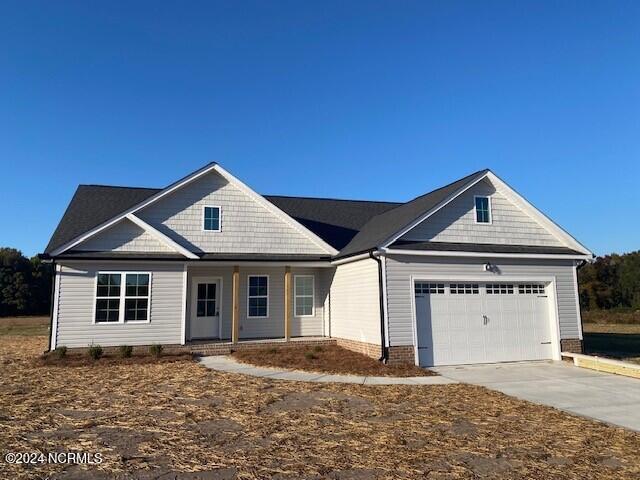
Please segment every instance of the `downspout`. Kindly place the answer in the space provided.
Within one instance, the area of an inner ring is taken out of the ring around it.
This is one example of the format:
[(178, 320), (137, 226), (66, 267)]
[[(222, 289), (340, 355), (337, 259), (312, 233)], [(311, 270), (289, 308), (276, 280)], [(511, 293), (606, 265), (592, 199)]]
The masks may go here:
[(54, 333), (53, 328), (54, 308), (56, 308), (56, 305), (54, 305), (55, 297), (56, 273), (56, 269), (57, 271), (55, 260), (51, 260), (52, 275), (51, 279), (52, 285), (51, 283), (50, 316), (50, 322), (49, 326), (50, 334), (48, 349), (48, 352), (52, 350), (53, 341), (53, 337)]
[(382, 263), (381, 259), (373, 254), (371, 250), (369, 253), (370, 258), (376, 261), (378, 265), (378, 276), (379, 298), (380, 320), (381, 344), (381, 356), (378, 360), (386, 364), (388, 360), (388, 351), (385, 340), (386, 338), (384, 304), (383, 274), (382, 271)]

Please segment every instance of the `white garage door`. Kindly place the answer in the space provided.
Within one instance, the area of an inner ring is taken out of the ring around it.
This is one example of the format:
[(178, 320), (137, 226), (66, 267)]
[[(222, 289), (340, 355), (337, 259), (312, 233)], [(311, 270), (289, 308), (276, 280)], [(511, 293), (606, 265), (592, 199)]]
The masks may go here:
[(447, 365), (547, 359), (552, 357), (552, 342), (549, 317), (549, 308), (546, 285), (538, 283), (509, 283), (415, 282), (415, 298), (419, 361), (421, 366)]

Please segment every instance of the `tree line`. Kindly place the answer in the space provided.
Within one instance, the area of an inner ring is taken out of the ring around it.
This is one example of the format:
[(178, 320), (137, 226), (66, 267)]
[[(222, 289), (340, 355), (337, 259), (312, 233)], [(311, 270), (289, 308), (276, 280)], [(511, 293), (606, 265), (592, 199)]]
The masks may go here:
[(580, 301), (582, 310), (613, 309), (640, 310), (640, 251), (621, 255), (613, 254), (599, 257), (592, 263), (584, 265), (578, 272)]
[(18, 250), (11, 248), (0, 248), (0, 316), (39, 315), (49, 314), (50, 309), (52, 272), (51, 264), (45, 264), (37, 257), (27, 258)]

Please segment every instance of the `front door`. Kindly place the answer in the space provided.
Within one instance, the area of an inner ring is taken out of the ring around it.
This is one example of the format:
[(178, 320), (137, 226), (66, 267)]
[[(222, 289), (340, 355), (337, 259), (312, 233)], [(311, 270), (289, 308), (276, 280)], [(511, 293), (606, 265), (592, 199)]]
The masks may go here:
[(220, 334), (220, 289), (221, 283), (219, 278), (205, 278), (193, 278), (192, 291), (191, 316), (190, 327), (190, 339), (202, 339), (219, 338)]

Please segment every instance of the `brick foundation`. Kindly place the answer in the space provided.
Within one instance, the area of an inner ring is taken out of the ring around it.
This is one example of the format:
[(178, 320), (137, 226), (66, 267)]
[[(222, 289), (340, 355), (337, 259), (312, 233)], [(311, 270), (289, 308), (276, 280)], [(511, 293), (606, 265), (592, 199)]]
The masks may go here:
[(415, 363), (415, 356), (414, 347), (411, 345), (407, 346), (395, 346), (389, 347), (388, 356), (388, 364), (393, 365), (407, 364), (414, 365)]
[[(253, 350), (272, 347), (283, 348), (305, 346), (310, 346), (336, 344), (336, 339), (330, 338), (315, 338), (310, 340), (297, 339), (287, 342), (278, 339), (274, 340), (242, 341), (234, 345), (228, 342), (210, 342), (212, 343), (201, 342), (183, 345), (163, 345), (163, 353), (171, 354), (182, 353), (190, 353), (196, 355), (206, 356), (215, 355), (229, 355), (232, 351), (245, 350)], [(150, 344), (143, 346), (133, 346), (133, 353), (138, 354), (142, 354), (149, 353)], [(107, 346), (102, 348), (105, 354), (118, 354), (119, 346)], [(75, 348), (68, 348), (69, 352), (80, 353), (86, 354), (89, 347), (77, 347)]]
[(336, 338), (337, 345), (348, 350), (363, 354), (369, 357), (377, 359), (381, 357), (381, 345), (364, 342), (357, 341), (348, 339)]
[(579, 339), (561, 339), (560, 344), (561, 342), (561, 352), (579, 353), (583, 353), (583, 341)]

